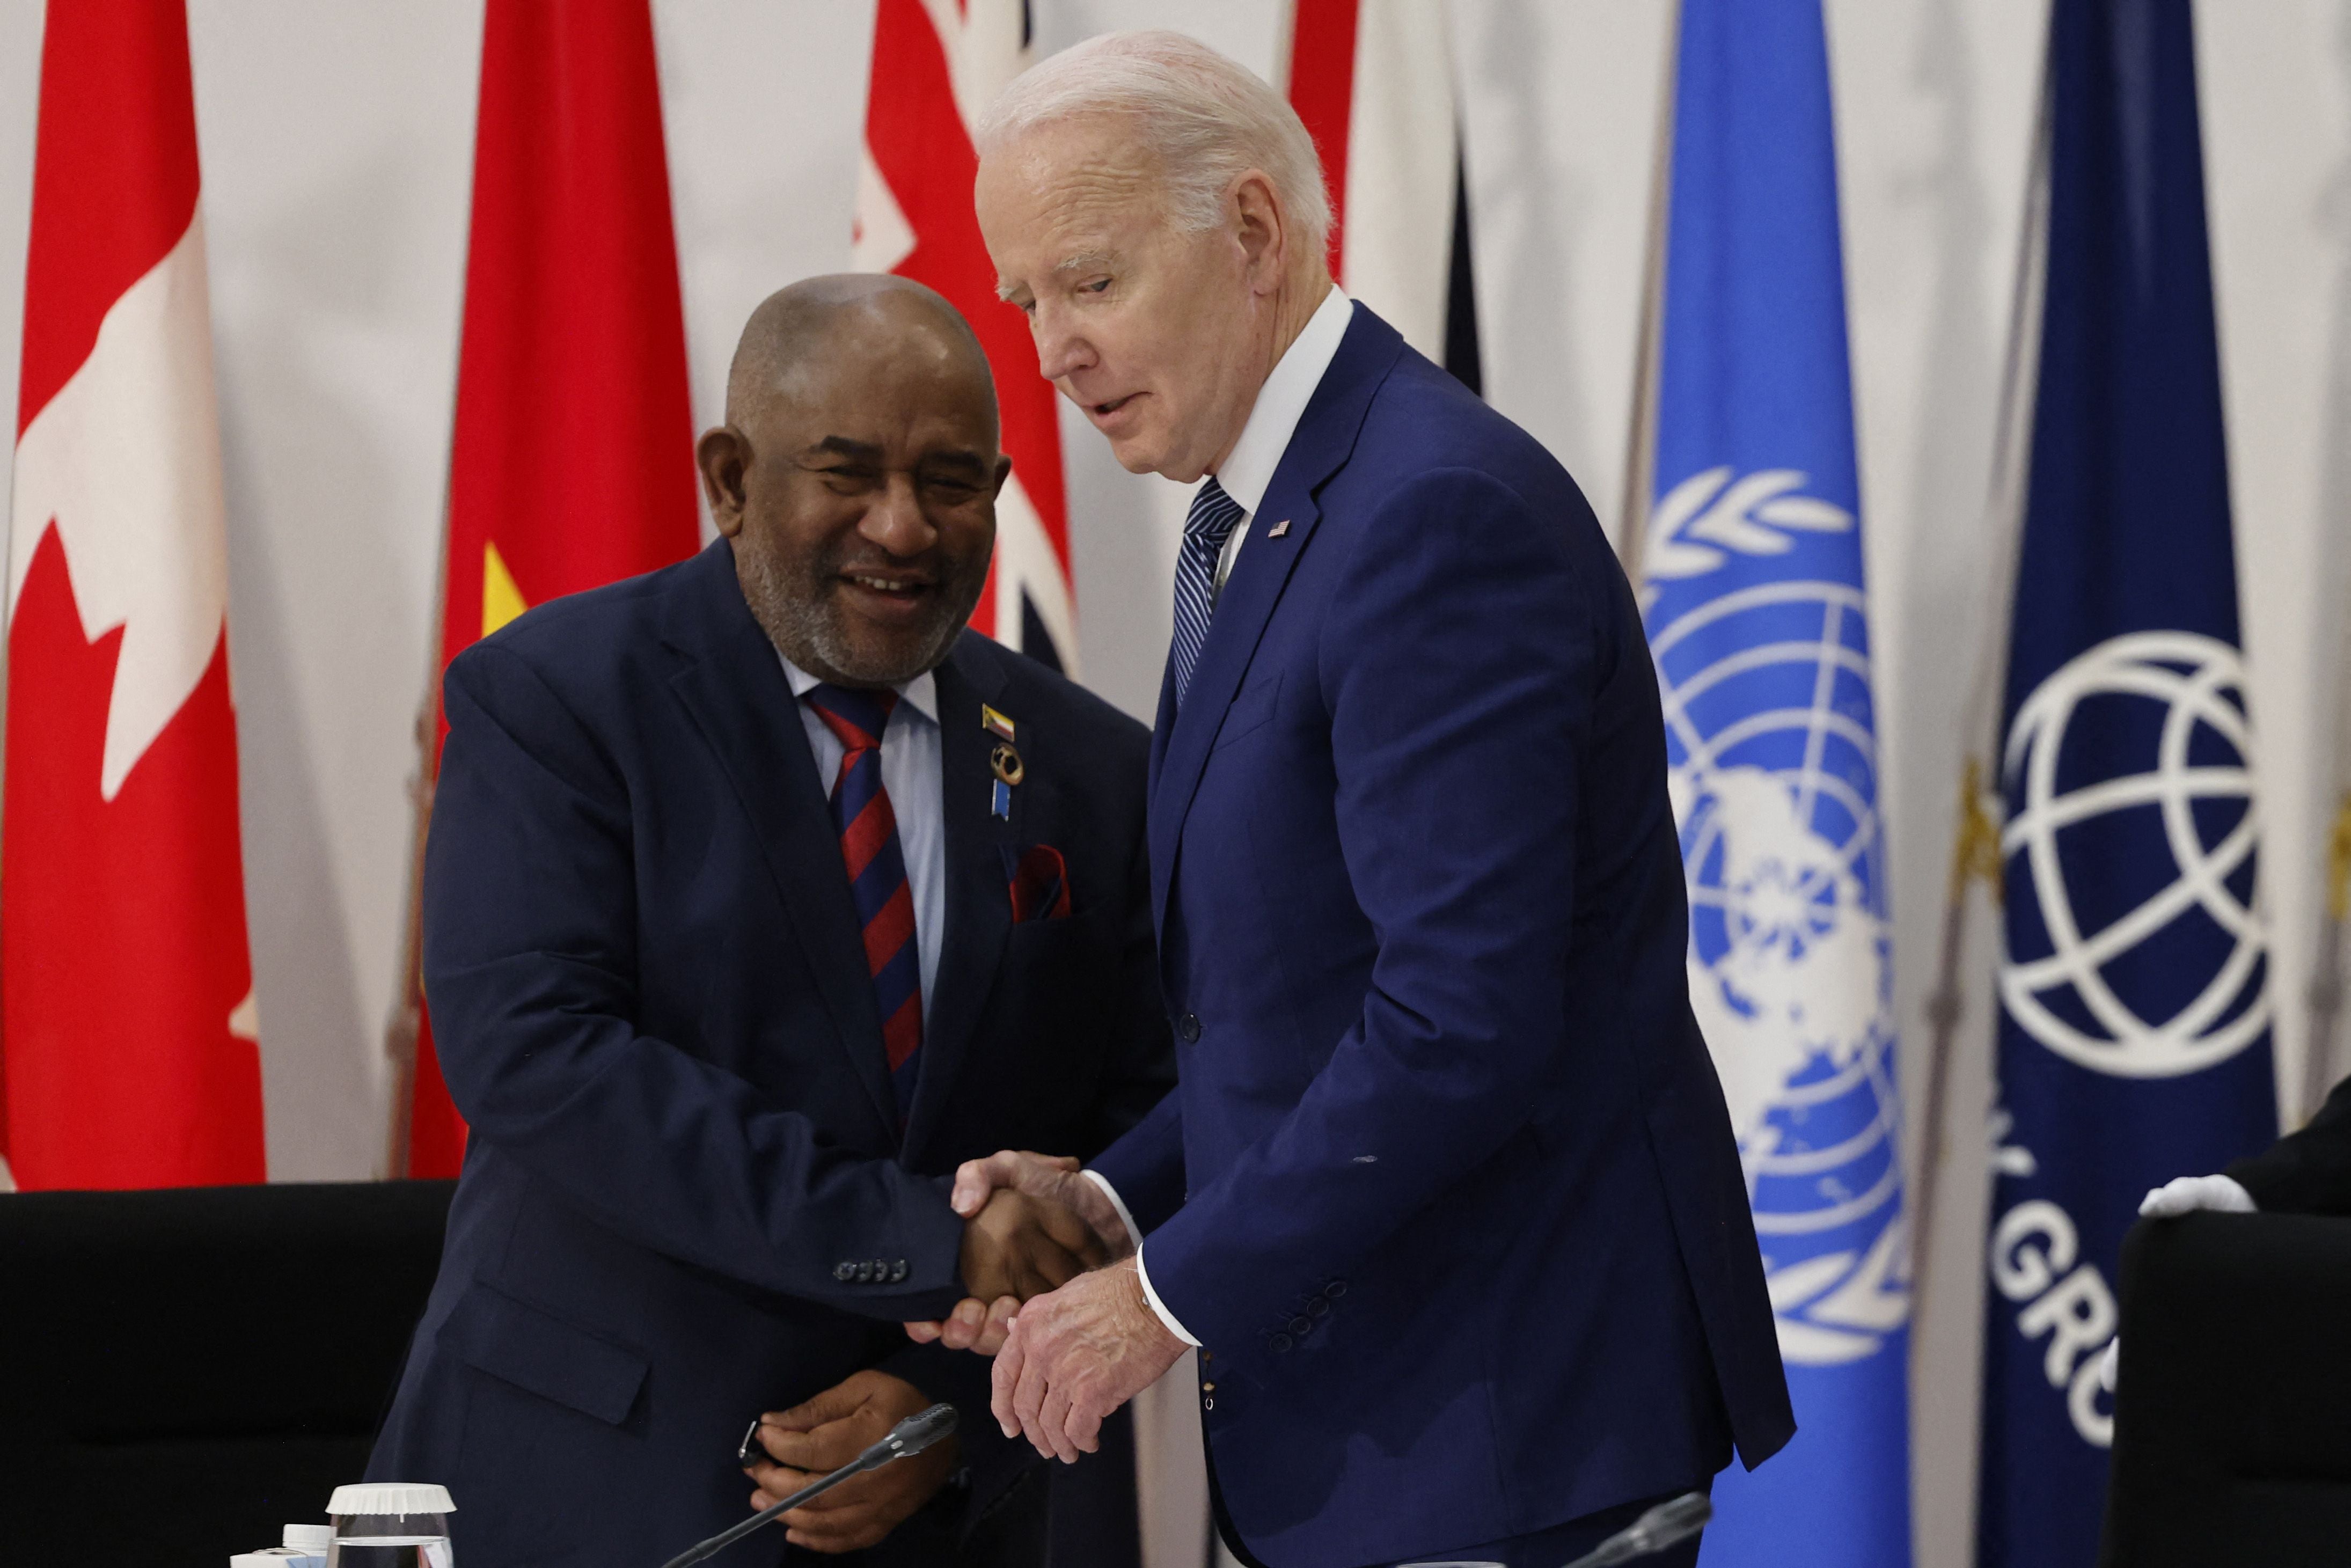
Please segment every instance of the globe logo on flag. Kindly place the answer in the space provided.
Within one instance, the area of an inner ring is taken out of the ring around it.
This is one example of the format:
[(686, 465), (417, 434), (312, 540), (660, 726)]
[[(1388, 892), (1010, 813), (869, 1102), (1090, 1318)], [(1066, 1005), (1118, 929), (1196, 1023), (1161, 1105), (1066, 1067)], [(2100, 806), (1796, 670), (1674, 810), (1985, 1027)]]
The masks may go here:
[(2008, 1013), (2038, 1042), (2073, 1063), (2117, 1077), (2164, 1078), (2199, 1071), (2231, 1057), (2257, 1040), (2272, 1020), (2264, 928), (2252, 894), (2259, 823), (2239, 650), (2209, 635), (2165, 631), (2118, 635), (2074, 657), (2044, 680), (2017, 709), (2003, 762), (2016, 809), (2001, 834), (2008, 899), (2024, 918), (2013, 921), (2000, 984)]
[(1689, 980), (1693, 1007), (1722, 1081), (1747, 1175), (1783, 1354), (1793, 1364), (1830, 1364), (1868, 1357), (1908, 1316), (1908, 1260), (1901, 1209), (1888, 920), (1885, 910), (1864, 595), (1851, 582), (1746, 578), (1690, 603), (1682, 580), (1708, 578), (1736, 559), (1788, 554), (1795, 534), (1850, 530), (1849, 512), (1798, 492), (1805, 475), (1773, 469), (1739, 478), (1718, 467), (1684, 481), (1660, 500), (1645, 549), (1646, 611), (1672, 591), (1675, 613), (1651, 639), (1667, 718), (1671, 788), (1691, 898)]

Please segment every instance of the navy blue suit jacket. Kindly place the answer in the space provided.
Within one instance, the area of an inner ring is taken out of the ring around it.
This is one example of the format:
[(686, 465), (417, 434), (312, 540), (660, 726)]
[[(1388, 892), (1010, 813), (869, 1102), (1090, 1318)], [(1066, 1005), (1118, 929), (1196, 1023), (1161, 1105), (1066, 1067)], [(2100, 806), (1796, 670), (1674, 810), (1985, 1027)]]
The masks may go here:
[[(455, 660), (444, 685), (449, 725), (426, 858), (423, 970), (441, 1064), (472, 1133), (442, 1265), (371, 1475), (450, 1486), (461, 1560), (500, 1564), (654, 1563), (745, 1516), (750, 1489), (734, 1457), (747, 1423), (877, 1364), (962, 1406), (967, 1457), (1000, 1437), (986, 1410), (986, 1361), (905, 1340), (901, 1320), (940, 1316), (958, 1301), (961, 1226), (944, 1196), (956, 1164), (1005, 1147), (1092, 1150), (1133, 1124), (1167, 1089), (1173, 1071), (1153, 960), (1144, 817), (1146, 731), (1046, 668), (967, 632), (937, 672), (949, 909), (912, 1116), (901, 1146), (875, 1005), (829, 803), (777, 653), (746, 606), (724, 541), (675, 568), (539, 607)], [(1071, 915), (1014, 924), (1005, 849), (1058, 848), (1073, 890)], [(987, 703), (1015, 720), (1027, 772), (1006, 821), (992, 815)], [(729, 1553), (770, 1563), (785, 1550), (780, 1531)]]
[(1545, 451), (1359, 307), (1250, 526), (1178, 715), (1165, 697), (1154, 750), (1149, 834), (1163, 974), (1178, 1039), (1179, 1091), (1095, 1162), (1135, 1212), (1152, 1284), (1204, 1346), (1204, 1419), (1224, 1507), (1249, 1549), (1273, 1568), (1343, 1568), (1522, 1535), (1614, 1504), (1702, 1482), (1729, 1461), (1732, 1437), (1751, 1464), (1782, 1446), (1793, 1427), (1740, 1168), (1721, 1092), (1686, 995), (1687, 914), (1656, 682), (1632, 592), (1579, 490)]

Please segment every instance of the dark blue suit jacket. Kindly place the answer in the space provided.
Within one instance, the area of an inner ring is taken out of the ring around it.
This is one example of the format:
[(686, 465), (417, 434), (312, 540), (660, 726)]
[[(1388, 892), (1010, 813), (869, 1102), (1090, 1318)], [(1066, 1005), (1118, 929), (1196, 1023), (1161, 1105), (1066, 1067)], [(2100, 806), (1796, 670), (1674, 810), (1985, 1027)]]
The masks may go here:
[[(986, 1410), (986, 1361), (905, 1341), (900, 1321), (941, 1315), (958, 1300), (961, 1225), (944, 1197), (954, 1165), (1004, 1147), (1088, 1151), (1134, 1124), (1173, 1077), (1153, 957), (1144, 817), (1146, 731), (1044, 667), (967, 632), (938, 672), (949, 909), (914, 1105), (902, 1148), (872, 989), (829, 803), (781, 665), (741, 595), (724, 541), (675, 568), (539, 607), (454, 661), (444, 685), (449, 723), (424, 873), (424, 977), (444, 1072), (472, 1132), (442, 1266), (370, 1474), (451, 1486), (461, 1560), (495, 1564), (653, 1564), (746, 1515), (749, 1488), (733, 1456), (748, 1422), (878, 1364), (963, 1406), (967, 1455), (1000, 1438)], [(1068, 917), (1013, 923), (1005, 849), (1058, 848), (1073, 890)], [(984, 701), (1015, 720), (1027, 771), (1007, 821), (993, 816)], [(776, 1562), (781, 1531), (733, 1550), (729, 1561)]]
[(1624, 1501), (1699, 1483), (1729, 1461), (1732, 1437), (1751, 1464), (1784, 1444), (1793, 1427), (1740, 1165), (1721, 1092), (1686, 995), (1687, 914), (1656, 682), (1631, 590), (1575, 484), (1543, 450), (1360, 307), (1270, 486), (1220, 600), (1180, 716), (1165, 698), (1152, 762), (1151, 849), (1163, 972), (1178, 1038), (1179, 1091), (1096, 1161), (1148, 1232), (1143, 1260), (1167, 1308), (1206, 1344), (1204, 1416), (1224, 1506), (1249, 1550), (1274, 1568), (1343, 1568), (1517, 1536)]

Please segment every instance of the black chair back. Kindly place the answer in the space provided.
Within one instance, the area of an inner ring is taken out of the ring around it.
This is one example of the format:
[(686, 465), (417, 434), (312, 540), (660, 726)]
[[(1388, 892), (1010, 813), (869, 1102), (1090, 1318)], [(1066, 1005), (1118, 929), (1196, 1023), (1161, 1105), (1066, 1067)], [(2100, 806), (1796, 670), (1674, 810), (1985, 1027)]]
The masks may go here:
[(0, 1533), (8, 1563), (50, 1563), (86, 1560), (218, 1568), (231, 1553), (276, 1544), (285, 1522), (322, 1522), (332, 1487), (358, 1479), (436, 1270), (453, 1182), (399, 1182), (14, 1195), (0, 1198)]
[(2101, 1561), (2105, 1568), (2218, 1568), (2244, 1563), (2267, 1568), (2338, 1568), (2351, 1561), (2351, 1219), (2295, 1216), (2195, 1214), (2171, 1221), (2140, 1221), (2125, 1240), (2120, 1278), (2122, 1365), (2116, 1402), (2115, 1447)]

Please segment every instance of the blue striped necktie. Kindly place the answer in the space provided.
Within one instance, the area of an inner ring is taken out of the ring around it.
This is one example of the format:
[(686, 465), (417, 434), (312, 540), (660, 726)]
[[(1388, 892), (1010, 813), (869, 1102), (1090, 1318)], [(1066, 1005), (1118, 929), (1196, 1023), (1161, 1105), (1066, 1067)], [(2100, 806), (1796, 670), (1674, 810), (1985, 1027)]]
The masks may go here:
[(803, 697), (841, 742), (844, 753), (831, 800), (859, 921), (902, 1129), (912, 1107), (924, 1030), (919, 960), (912, 893), (892, 804), (883, 785), (881, 747), (883, 730), (898, 701), (895, 692), (857, 690), (820, 683)]
[(1228, 538), (1246, 513), (1212, 476), (1202, 485), (1189, 509), (1176, 571), (1171, 659), (1176, 703), (1179, 709), (1206, 639), (1214, 612), (1217, 566)]

